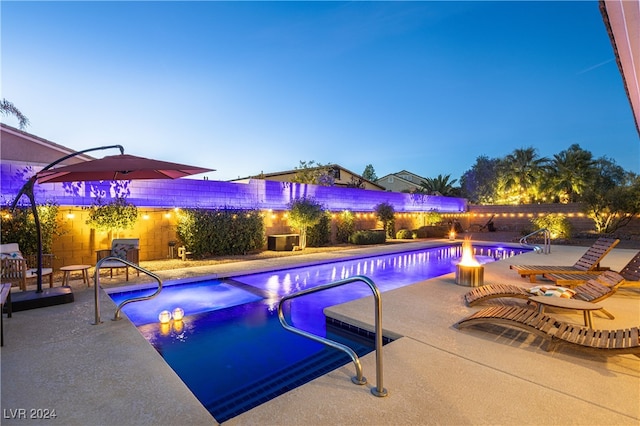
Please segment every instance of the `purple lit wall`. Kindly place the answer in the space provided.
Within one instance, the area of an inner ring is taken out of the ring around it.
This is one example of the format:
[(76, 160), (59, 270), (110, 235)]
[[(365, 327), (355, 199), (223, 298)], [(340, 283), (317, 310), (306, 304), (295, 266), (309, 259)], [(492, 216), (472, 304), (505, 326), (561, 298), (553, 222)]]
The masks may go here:
[[(208, 180), (180, 179), (178, 180), (159, 180), (104, 182), (84, 182), (45, 184), (36, 184), (34, 190), (36, 201), (42, 203), (50, 201), (62, 206), (88, 206), (98, 196), (109, 199), (119, 195), (126, 195), (127, 200), (139, 207), (180, 208), (233, 208), (287, 210), (291, 200), (302, 197), (313, 197), (331, 211), (349, 210), (359, 212), (371, 212), (378, 203), (386, 202), (394, 206), (396, 212), (418, 212), (435, 211), (445, 213), (467, 212), (466, 199), (449, 197), (377, 191), (260, 180), (251, 180), (246, 183), (234, 183)], [(0, 174), (3, 205), (12, 200), (29, 177), (34, 173), (37, 169), (19, 165), (2, 163), (0, 167)], [(22, 202), (29, 203), (24, 196)]]

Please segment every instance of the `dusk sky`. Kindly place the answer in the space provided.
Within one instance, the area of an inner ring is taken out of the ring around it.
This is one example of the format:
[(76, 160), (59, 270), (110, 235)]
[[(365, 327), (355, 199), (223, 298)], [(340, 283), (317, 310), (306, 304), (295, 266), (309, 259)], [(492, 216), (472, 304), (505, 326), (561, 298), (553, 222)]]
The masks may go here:
[[(478, 156), (503, 157), (519, 148), (536, 147), (540, 156), (551, 157), (575, 143), (599, 157), (606, 156), (627, 170), (640, 174), (640, 142), (622, 80), (597, 1), (461, 2), (20, 2), (1, 1), (1, 96), (19, 108), (32, 122), (25, 131), (77, 150), (122, 143), (126, 153), (216, 169), (209, 179), (222, 180), (292, 169), (302, 160), (338, 164), (359, 174), (371, 163), (379, 177), (405, 169), (425, 177), (450, 174), (455, 180), (473, 166)], [(2, 116), (3, 123), (18, 127), (15, 118)], [(117, 150), (93, 153), (97, 157), (116, 154)]]

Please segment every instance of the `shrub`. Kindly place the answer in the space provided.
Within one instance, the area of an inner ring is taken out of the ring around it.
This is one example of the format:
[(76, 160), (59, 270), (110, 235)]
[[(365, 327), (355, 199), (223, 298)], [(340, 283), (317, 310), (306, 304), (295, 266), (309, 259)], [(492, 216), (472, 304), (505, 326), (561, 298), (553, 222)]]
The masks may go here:
[(341, 243), (345, 243), (349, 242), (349, 238), (355, 231), (355, 216), (351, 211), (345, 210), (339, 215), (337, 219), (336, 230), (336, 236), (337, 242)]
[(440, 225), (436, 226), (423, 226), (414, 231), (416, 235), (416, 238), (443, 238), (448, 237), (450, 231), (450, 227), (446, 225)]
[(396, 237), (398, 239), (412, 239), (413, 237), (413, 232), (407, 229), (402, 229), (397, 232)]
[(331, 222), (330, 213), (325, 213), (320, 219), (318, 223), (307, 230), (307, 246), (312, 247), (320, 247), (329, 245), (331, 241), (331, 227), (330, 229)]
[(442, 220), (442, 216), (440, 213), (431, 211), (424, 214), (424, 222), (422, 222), (426, 225), (435, 225), (441, 222)]
[(349, 242), (353, 244), (359, 245), (380, 244), (386, 242), (386, 235), (384, 231), (368, 230), (364, 230), (362, 231), (358, 231), (352, 234), (350, 238), (349, 237)]
[[(38, 253), (38, 242), (35, 221), (30, 207), (18, 206), (11, 212), (8, 206), (2, 207), (0, 227), (1, 234), (0, 239), (1, 243), (18, 243), (21, 250), (25, 255), (32, 255)], [(40, 223), (42, 246), (43, 253), (52, 253), (53, 237), (62, 235), (57, 218), (59, 208), (57, 204), (48, 201), (46, 204), (37, 206), (38, 216)]]
[(552, 239), (565, 238), (570, 238), (572, 231), (571, 224), (565, 216), (556, 214), (549, 214), (544, 216), (535, 218), (530, 221), (539, 229), (547, 228), (550, 232)]
[(181, 209), (178, 215), (177, 234), (183, 245), (191, 251), (194, 257), (200, 258), (209, 256), (245, 254), (250, 251), (260, 249), (264, 246), (264, 223), (258, 210), (247, 210), (225, 208), (221, 209)]

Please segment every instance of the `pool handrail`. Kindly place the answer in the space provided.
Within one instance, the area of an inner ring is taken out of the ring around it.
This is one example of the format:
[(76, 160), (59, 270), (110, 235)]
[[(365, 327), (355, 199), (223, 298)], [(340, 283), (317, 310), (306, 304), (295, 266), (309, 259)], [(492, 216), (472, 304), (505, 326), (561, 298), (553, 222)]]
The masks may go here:
[[(550, 254), (551, 250), (550, 241), (550, 231), (546, 228), (541, 228), (521, 238), (519, 241), (522, 246), (532, 248), (537, 253)], [(543, 248), (536, 245), (531, 245), (527, 242), (527, 238), (537, 234), (542, 232), (544, 239), (544, 244)]]
[(363, 385), (368, 381), (362, 376), (362, 367), (358, 356), (351, 348), (338, 342), (305, 331), (288, 324), (283, 314), (283, 304), (287, 301), (291, 299), (358, 281), (362, 281), (368, 285), (373, 293), (375, 301), (375, 339), (376, 361), (376, 387), (371, 389), (371, 393), (379, 397), (384, 397), (388, 395), (387, 391), (383, 386), (383, 372), (382, 349), (383, 344), (382, 327), (382, 317), (381, 294), (374, 282), (369, 277), (359, 275), (356, 276), (322, 285), (285, 296), (281, 299), (278, 305), (278, 316), (281, 324), (285, 329), (336, 349), (341, 350), (349, 355), (354, 363), (356, 368), (356, 376), (352, 378), (352, 382), (356, 384)]
[(162, 281), (159, 276), (127, 260), (114, 256), (110, 256), (99, 260), (96, 265), (94, 275), (94, 290), (95, 312), (95, 322), (92, 324), (96, 325), (101, 323), (99, 294), (100, 286), (100, 278), (99, 273), (102, 263), (108, 260), (113, 260), (121, 262), (137, 270), (146, 274), (155, 279), (158, 283), (158, 288), (153, 294), (146, 296), (135, 297), (125, 300), (118, 305), (113, 320), (115, 321), (120, 319), (120, 314), (121, 310), (126, 304), (141, 301), (148, 300), (158, 295), (162, 289)]

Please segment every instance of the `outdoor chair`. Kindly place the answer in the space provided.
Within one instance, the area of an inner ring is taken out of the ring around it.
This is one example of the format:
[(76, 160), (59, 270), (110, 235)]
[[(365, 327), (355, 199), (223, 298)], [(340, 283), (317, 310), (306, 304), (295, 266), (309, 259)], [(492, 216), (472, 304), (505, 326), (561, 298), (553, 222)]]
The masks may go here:
[[(111, 249), (97, 250), (97, 262), (107, 257), (116, 257), (127, 261), (138, 266), (139, 262), (139, 239), (116, 239), (112, 240)], [(126, 264), (117, 260), (106, 260), (101, 264), (100, 268), (110, 268), (110, 277), (113, 278), (113, 269), (124, 269), (126, 281), (129, 281), (129, 266)], [(137, 275), (139, 276), (140, 272), (136, 268)]]
[[(603, 272), (601, 271), (587, 271), (583, 273), (559, 274), (561, 273), (544, 273), (544, 278), (551, 280), (557, 285), (562, 286), (575, 286), (596, 278)], [(625, 280), (624, 285), (633, 285), (635, 286), (640, 284), (640, 252), (639, 252), (618, 272)]]
[[(594, 303), (605, 299), (614, 294), (617, 290), (625, 281), (624, 277), (618, 273), (613, 271), (604, 271), (603, 273), (587, 282), (572, 289), (568, 289), (561, 287), (541, 285), (529, 288), (525, 288), (521, 286), (512, 284), (489, 284), (475, 288), (464, 295), (464, 299), (467, 306), (472, 306), (490, 299), (499, 298), (513, 298), (528, 299), (532, 296), (539, 295), (564, 297)], [(611, 319), (615, 319), (613, 315), (604, 309), (599, 310)]]
[[(18, 243), (0, 244), (0, 257), (1, 267), (0, 278), (3, 283), (9, 283), (19, 286), (20, 290), (25, 291), (28, 280), (37, 278), (37, 268), (32, 267), (37, 264), (37, 259), (36, 255), (30, 255), (26, 256), (21, 253)], [(43, 254), (42, 261), (43, 261), (42, 276), (49, 276), (49, 287), (53, 287), (53, 254)]]
[(620, 240), (606, 237), (601, 237), (582, 255), (575, 264), (570, 266), (546, 265), (510, 265), (510, 268), (514, 270), (523, 277), (529, 277), (531, 283), (536, 283), (536, 275), (540, 275), (556, 273), (568, 274), (575, 273), (583, 273), (587, 271), (595, 271), (605, 269), (600, 267), (600, 263), (605, 256), (618, 244)]
[(607, 330), (593, 329), (556, 320), (535, 310), (524, 307), (508, 307), (502, 306), (485, 308), (461, 320), (454, 325), (457, 329), (478, 325), (486, 325), (516, 328), (540, 336), (546, 343), (546, 350), (550, 351), (560, 344), (567, 345), (573, 349), (585, 350), (589, 352), (608, 355), (625, 354), (633, 354), (640, 357), (640, 327), (634, 327), (629, 329)]

